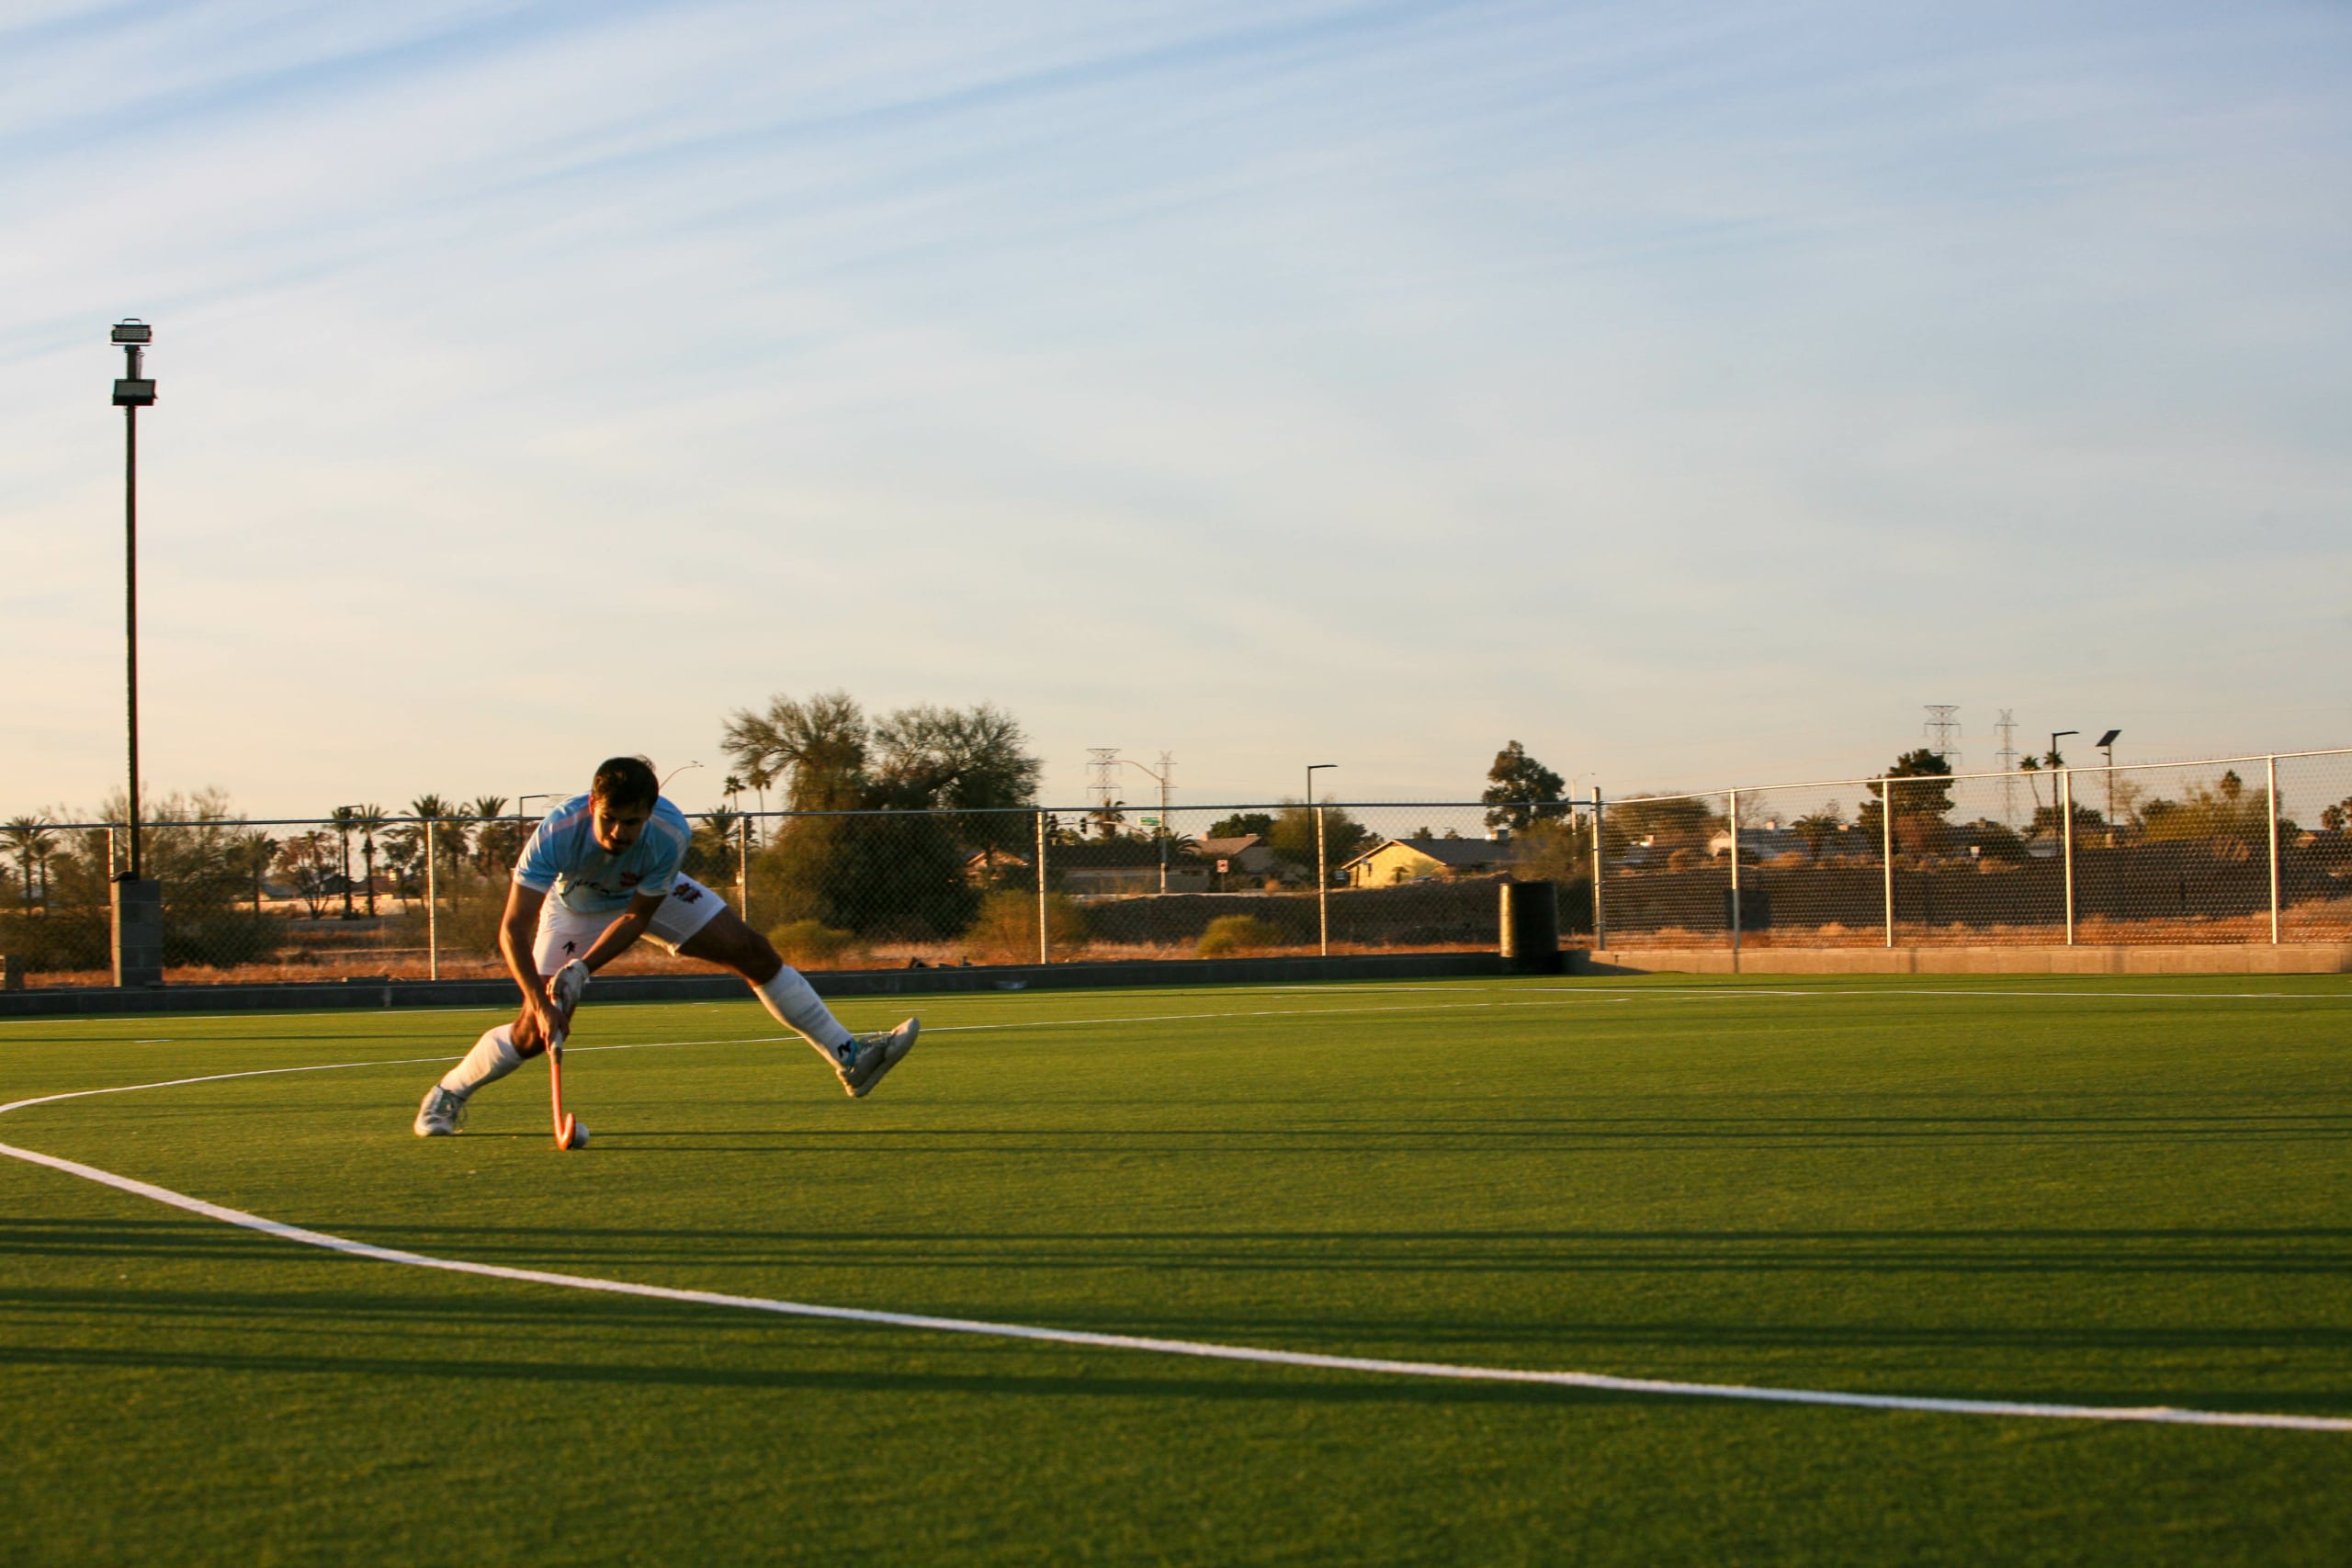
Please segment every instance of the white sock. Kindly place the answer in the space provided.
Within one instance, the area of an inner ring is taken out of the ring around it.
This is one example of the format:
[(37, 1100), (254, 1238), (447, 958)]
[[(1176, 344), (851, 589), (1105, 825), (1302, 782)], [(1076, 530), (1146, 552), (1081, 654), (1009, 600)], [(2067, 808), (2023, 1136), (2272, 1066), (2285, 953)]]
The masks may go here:
[(511, 1041), (512, 1024), (502, 1024), (485, 1032), (460, 1063), (442, 1077), (441, 1088), (461, 1098), (469, 1097), (478, 1088), (505, 1076), (520, 1066), (523, 1059)]
[(849, 1059), (847, 1054), (855, 1037), (836, 1020), (803, 976), (786, 964), (767, 984), (754, 987), (755, 994), (773, 1016), (804, 1038), (830, 1060), (838, 1064)]

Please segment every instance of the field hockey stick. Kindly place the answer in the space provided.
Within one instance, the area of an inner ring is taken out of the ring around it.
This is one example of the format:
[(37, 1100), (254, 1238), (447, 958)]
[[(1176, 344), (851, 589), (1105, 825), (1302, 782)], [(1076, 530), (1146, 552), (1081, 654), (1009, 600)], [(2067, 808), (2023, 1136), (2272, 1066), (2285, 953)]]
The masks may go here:
[(551, 1039), (547, 1053), (548, 1060), (554, 1136), (558, 1149), (571, 1148), (576, 1120), (564, 1111), (561, 1069), (561, 1052), (566, 1034), (559, 1033)]
[(588, 972), (584, 964), (575, 961), (558, 974), (550, 988), (555, 1001), (563, 1008), (565, 1027), (553, 1032), (548, 1049), (554, 1136), (559, 1149), (568, 1150), (574, 1146), (575, 1119), (564, 1111), (561, 1078), (561, 1048), (568, 1036), (568, 1024), (587, 983)]

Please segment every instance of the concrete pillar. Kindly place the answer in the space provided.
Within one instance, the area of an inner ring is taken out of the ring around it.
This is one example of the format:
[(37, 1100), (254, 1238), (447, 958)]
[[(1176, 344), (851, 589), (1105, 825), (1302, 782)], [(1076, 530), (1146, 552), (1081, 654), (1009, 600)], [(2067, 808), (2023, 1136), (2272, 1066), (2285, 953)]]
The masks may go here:
[(111, 883), (111, 922), (114, 984), (119, 987), (148, 987), (163, 985), (163, 938), (160, 881), (122, 879)]

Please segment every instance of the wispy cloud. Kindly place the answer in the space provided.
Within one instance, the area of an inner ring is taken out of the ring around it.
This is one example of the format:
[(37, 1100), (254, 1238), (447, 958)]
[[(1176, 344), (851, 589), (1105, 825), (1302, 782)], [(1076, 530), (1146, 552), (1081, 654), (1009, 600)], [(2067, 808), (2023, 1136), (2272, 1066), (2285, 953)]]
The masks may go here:
[(126, 311), (157, 319), (164, 400), (146, 423), (153, 771), (274, 809), (570, 774), (615, 745), (702, 756), (729, 706), (837, 683), (880, 702), (997, 699), (1029, 721), (1070, 795), (1088, 744), (1175, 749), (1200, 790), (1264, 795), (1307, 749), (1343, 759), (1363, 794), (1464, 790), (1508, 735), (1568, 771), (1638, 784), (1868, 768), (1911, 738), (1923, 700), (2123, 725), (2155, 750), (2339, 741), (2351, 463), (2337, 418), (2352, 379), (2352, 111), (2341, 99), (2352, 21), (2329, 7), (1285, 6), (795, 7), (447, 4), (361, 8), (257, 4), (21, 8), (0, 47), (0, 498), (12, 566), (0, 594), (0, 660), (41, 672), (6, 723), (22, 803), (102, 793), (114, 767), (113, 445), (98, 326)]

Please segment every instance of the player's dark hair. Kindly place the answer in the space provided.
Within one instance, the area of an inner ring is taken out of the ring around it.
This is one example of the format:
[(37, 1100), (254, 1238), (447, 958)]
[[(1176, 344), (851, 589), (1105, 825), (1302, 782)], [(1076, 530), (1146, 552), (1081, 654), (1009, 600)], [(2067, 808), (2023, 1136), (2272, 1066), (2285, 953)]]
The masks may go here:
[(651, 807), (658, 800), (659, 780), (650, 761), (639, 755), (611, 758), (601, 764), (594, 776), (591, 793), (594, 799), (609, 807)]

